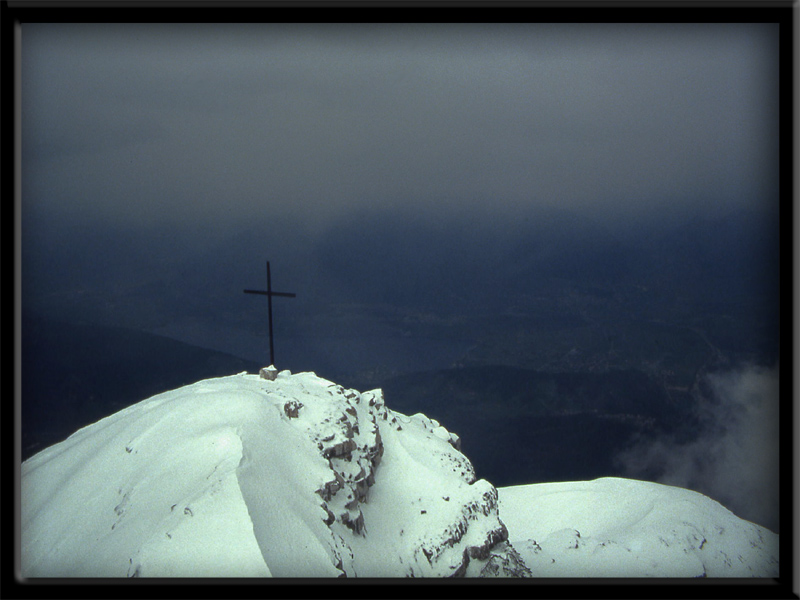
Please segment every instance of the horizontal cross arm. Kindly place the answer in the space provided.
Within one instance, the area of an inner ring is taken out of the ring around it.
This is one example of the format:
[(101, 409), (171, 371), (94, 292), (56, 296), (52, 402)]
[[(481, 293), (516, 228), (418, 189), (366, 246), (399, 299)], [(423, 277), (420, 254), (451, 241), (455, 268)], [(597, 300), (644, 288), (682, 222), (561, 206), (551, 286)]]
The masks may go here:
[(242, 290), (246, 293), (273, 296), (292, 297), (296, 297), (296, 293), (288, 293), (267, 291), (251, 290)]

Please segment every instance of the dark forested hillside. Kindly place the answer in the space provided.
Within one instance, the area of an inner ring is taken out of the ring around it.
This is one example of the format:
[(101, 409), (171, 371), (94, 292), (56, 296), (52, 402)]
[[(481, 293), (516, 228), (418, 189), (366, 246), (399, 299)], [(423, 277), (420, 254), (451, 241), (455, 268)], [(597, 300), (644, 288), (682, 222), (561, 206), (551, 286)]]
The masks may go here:
[(619, 474), (613, 458), (639, 437), (662, 434), (689, 435), (695, 422), (694, 405), (690, 395), (671, 396), (643, 373), (634, 370), (599, 373), (546, 373), (504, 366), (477, 367), (411, 374), (390, 379), (383, 387), (388, 407), (411, 414), (422, 411), (462, 437), (462, 449), (473, 463), (479, 476), (499, 486), (537, 482), (588, 479)]

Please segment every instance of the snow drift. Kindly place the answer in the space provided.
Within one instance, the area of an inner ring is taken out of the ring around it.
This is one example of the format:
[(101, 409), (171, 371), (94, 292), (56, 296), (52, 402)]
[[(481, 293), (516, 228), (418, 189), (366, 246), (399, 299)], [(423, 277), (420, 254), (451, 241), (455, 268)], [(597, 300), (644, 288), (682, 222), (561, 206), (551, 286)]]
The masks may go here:
[(207, 380), (153, 397), (82, 429), (63, 442), (41, 452), (22, 464), (22, 576), (27, 577), (192, 577), (276, 577), (526, 575), (527, 571), (507, 541), (507, 531), (497, 515), (497, 490), (485, 480), (477, 480), (469, 460), (457, 450), (458, 438), (424, 415), (406, 416), (386, 409), (380, 390), (360, 394), (308, 373), (280, 373), (274, 381), (247, 374)]
[(359, 393), (308, 373), (262, 371), (262, 376), (243, 374), (206, 380), (149, 398), (85, 428), (24, 462), (21, 471), (21, 565), (23, 577), (267, 577), (638, 576), (777, 576), (777, 535), (740, 519), (705, 496), (679, 488), (620, 479), (500, 488), (476, 477), (470, 461), (460, 452), (459, 437), (422, 414), (407, 416), (386, 408), (381, 390)]
[(714, 500), (691, 490), (649, 482), (615, 478), (604, 478), (586, 482), (552, 483), (499, 488), (500, 514), (509, 531), (509, 538), (535, 577), (778, 577), (778, 536), (767, 529), (739, 518)]

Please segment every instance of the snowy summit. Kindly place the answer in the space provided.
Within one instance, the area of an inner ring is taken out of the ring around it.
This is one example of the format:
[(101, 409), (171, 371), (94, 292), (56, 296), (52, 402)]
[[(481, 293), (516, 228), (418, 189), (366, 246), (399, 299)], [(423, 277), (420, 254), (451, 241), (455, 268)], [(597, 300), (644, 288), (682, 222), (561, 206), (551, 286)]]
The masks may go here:
[(621, 479), (497, 488), (476, 476), (470, 461), (460, 452), (460, 438), (423, 414), (407, 416), (387, 408), (380, 390), (358, 393), (309, 373), (293, 374), (268, 368), (259, 375), (242, 374), (203, 381), (152, 397), (82, 429), (23, 463), (21, 481), (22, 577), (506, 577), (733, 576), (778, 577), (778, 535), (741, 519), (704, 495), (674, 487)]

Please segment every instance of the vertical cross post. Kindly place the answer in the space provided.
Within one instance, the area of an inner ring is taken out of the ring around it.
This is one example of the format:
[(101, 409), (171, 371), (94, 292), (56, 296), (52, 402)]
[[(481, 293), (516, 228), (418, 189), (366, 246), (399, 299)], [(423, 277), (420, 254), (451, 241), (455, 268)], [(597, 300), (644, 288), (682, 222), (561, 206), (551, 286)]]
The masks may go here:
[(266, 295), (268, 299), (268, 312), (269, 334), (270, 365), (275, 365), (274, 356), (273, 328), (272, 307), (272, 296), (292, 297), (296, 297), (296, 294), (283, 292), (273, 292), (271, 286), (271, 279), (270, 264), (267, 260), (267, 290), (249, 290), (245, 289), (243, 293)]

